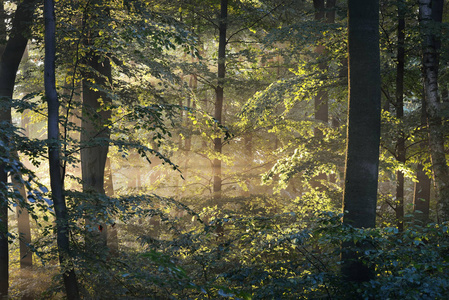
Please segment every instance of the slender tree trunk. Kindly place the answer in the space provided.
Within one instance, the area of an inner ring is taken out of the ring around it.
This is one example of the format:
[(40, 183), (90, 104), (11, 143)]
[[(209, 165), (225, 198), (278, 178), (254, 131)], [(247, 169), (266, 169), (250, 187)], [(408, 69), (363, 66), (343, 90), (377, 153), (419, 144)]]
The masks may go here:
[[(31, 232), (29, 218), (29, 214), (26, 208), (19, 204), (16, 208), (16, 213), (17, 217), (19, 238), (20, 265), (21, 269), (30, 267), (33, 265), (32, 260), (32, 253), (30, 250), (29, 244), (31, 243)], [(25, 188), (20, 179), (15, 176), (22, 176), (19, 174), (12, 174), (12, 183), (14, 187), (20, 194), (23, 200), (27, 202), (27, 197)]]
[[(404, 75), (405, 53), (404, 45), (405, 41), (405, 5), (404, 0), (398, 0), (397, 8), (398, 10), (398, 29), (397, 36), (398, 40), (397, 51), (397, 63), (396, 86), (396, 117), (400, 120), (402, 120), (404, 115), (404, 96), (403, 98), (404, 90)], [(396, 198), (397, 204), (395, 209), (397, 222), (398, 231), (403, 231), (404, 227), (404, 186), (405, 180), (403, 171), (397, 171), (397, 175)], [(405, 164), (406, 160), (405, 138), (404, 131), (400, 128), (397, 143), (397, 159), (400, 164)]]
[(434, 180), (436, 187), (436, 195), (438, 206), (439, 221), (449, 221), (449, 170), (446, 160), (444, 146), (444, 140), (443, 127), (440, 112), (440, 101), (438, 93), (438, 71), (439, 63), (438, 59), (439, 55), (439, 34), (442, 17), (444, 0), (419, 0), (420, 24), (422, 28), (423, 58), (423, 67), (424, 83), (427, 118), (427, 122), (429, 133), (429, 144)]
[[(12, 97), (15, 83), (16, 75), (23, 53), (26, 47), (27, 41), (26, 35), (32, 22), (36, 2), (33, 0), (23, 0), (17, 7), (12, 24), (10, 35), (2, 54), (0, 61), (0, 101), (9, 101)], [(8, 230), (8, 199), (4, 198), (0, 200), (0, 296), (6, 296), (8, 292), (9, 280), (8, 267), (9, 263), (8, 242), (7, 234)], [(0, 189), (2, 189), (2, 195), (7, 195), (6, 189), (7, 185), (7, 177), (6, 165), (0, 165)], [(0, 110), (0, 122), (11, 123), (11, 110), (8, 108)], [(2, 141), (5, 145), (9, 143), (6, 136), (2, 136)]]
[[(314, 102), (315, 106), (315, 120), (316, 120), (325, 124), (328, 124), (329, 120), (329, 115), (328, 100), (329, 96), (327, 90), (321, 87), (315, 96)], [(322, 21), (326, 16), (325, 23), (333, 23), (335, 19), (335, 9), (336, 0), (328, 0), (325, 4), (325, 0), (314, 0), (315, 20)], [(312, 180), (311, 183), (312, 188), (322, 188), (323, 186), (322, 182), (327, 180), (327, 176), (325, 173), (321, 173)], [(321, 45), (315, 48), (315, 53), (318, 55), (322, 55), (325, 51), (324, 47)], [(323, 133), (319, 128), (315, 128), (314, 132), (314, 136), (319, 138), (323, 138)], [(327, 67), (325, 63), (319, 63), (319, 70), (325, 71)]]
[[(224, 92), (225, 67), (226, 59), (226, 48), (227, 42), (226, 38), (227, 24), (227, 12), (228, 0), (221, 0), (221, 9), (219, 23), (219, 38), (218, 61), (218, 84), (215, 90), (216, 95), (215, 112), (214, 116), (217, 121), (221, 123), (222, 121), (223, 102)], [(218, 157), (213, 160), (213, 192), (214, 198), (220, 198), (222, 189), (222, 167), (221, 158)], [(214, 150), (217, 156), (220, 156), (222, 152), (222, 139), (218, 137), (214, 139)]]
[[(117, 256), (119, 251), (118, 235), (117, 228), (116, 224), (113, 224), (108, 230), (107, 232), (108, 236), (107, 240), (108, 246), (110, 250), (110, 254), (113, 256)], [(107, 158), (105, 166), (105, 192), (106, 196), (111, 197), (115, 196), (114, 195), (113, 176), (110, 159), (108, 158)]]
[(61, 169), (59, 135), (59, 101), (56, 90), (55, 79), (55, 54), (56, 50), (55, 39), (55, 21), (54, 4), (53, 0), (45, 0), (44, 5), (45, 31), (45, 51), (44, 72), (45, 94), (48, 105), (48, 129), (49, 151), (49, 161), (51, 189), (56, 218), (57, 243), (58, 247), (60, 265), (64, 269), (63, 278), (68, 300), (79, 299), (78, 285), (76, 275), (71, 262), (70, 246), (69, 241), (69, 228), (67, 212), (63, 189), (63, 179), (61, 176)]
[[(2, 203), (0, 205), (0, 217), (1, 221), (0, 228), (0, 296), (5, 297), (8, 295), (9, 281), (9, 261), (8, 242), (8, 238), (7, 234), (8, 230), (8, 199), (2, 199)], [(7, 178), (7, 173), (4, 166), (0, 166), (0, 182), (6, 186)]]
[[(328, 94), (326, 89), (319, 88), (317, 93), (314, 98), (315, 114), (315, 120), (327, 124), (328, 122)], [(315, 17), (314, 17), (316, 21), (322, 21), (325, 17), (325, 0), (315, 0), (313, 1), (315, 12)], [(313, 178), (311, 182), (311, 187), (314, 189), (322, 189), (323, 185), (322, 182), (327, 180), (327, 175), (324, 173), (322, 173)], [(324, 138), (323, 137), (323, 133), (317, 126), (314, 130), (314, 136), (320, 139)], [(325, 51), (324, 46), (320, 45), (315, 48), (315, 52), (318, 57)], [(322, 71), (326, 69), (326, 64), (320, 63), (318, 68)]]
[[(419, 225), (426, 225), (430, 220), (429, 216), (430, 208), (431, 180), (424, 169), (423, 164), (418, 164), (416, 173), (417, 181), (414, 185), (414, 196), (413, 201), (414, 217), (415, 221), (419, 221)], [(421, 123), (423, 127), (427, 123), (427, 119), (425, 96), (425, 90), (423, 93), (421, 113)], [(421, 142), (421, 149), (428, 149), (428, 141), (427, 139)], [(430, 161), (426, 158), (425, 164)]]
[[(349, 63), (349, 98), (347, 144), (344, 196), (344, 213), (343, 222), (357, 228), (370, 228), (375, 227), (377, 196), (380, 132), (380, 119), (381, 105), (379, 37), (379, 0), (348, 0), (348, 41)], [(357, 253), (350, 248), (355, 245), (352, 243), (344, 243), (342, 251), (342, 274), (346, 281), (366, 281), (373, 277), (372, 271), (360, 261)], [(369, 244), (362, 241), (357, 246), (364, 248)]]
[[(16, 210), (19, 237), (20, 241), (19, 245), (20, 261), (20, 265), (21, 269), (32, 267), (33, 263), (32, 253), (29, 246), (31, 243), (31, 231), (29, 214), (26, 208), (17, 205)], [(27, 201), (26, 189), (22, 182), (21, 174), (17, 174), (19, 180), (17, 180), (13, 173), (11, 177), (13, 186), (17, 189), (21, 196), (24, 201)], [(24, 130), (25, 135), (29, 138), (28, 122), (28, 118), (22, 112), (21, 126)], [(28, 59), (28, 50), (26, 46), (24, 53), (22, 57), (22, 61), (26, 62)], [(19, 160), (19, 156), (16, 150), (14, 156)]]
[[(8, 238), (6, 234), (8, 231), (8, 205), (7, 199), (1, 199), (0, 208), (0, 276), (0, 297), (8, 295), (9, 281), (9, 261)], [(4, 7), (2, 2), (0, 6), (0, 19), (1, 23), (0, 26), (0, 37), (2, 40), (0, 47), (1, 54), (2, 56), (5, 48), (7, 34), (6, 29), (5, 17), (5, 12)], [(4, 170), (4, 166), (0, 166), (0, 184), (6, 184), (8, 180), (4, 178), (8, 176)], [(0, 117), (5, 118), (10, 118), (7, 111), (3, 112), (0, 112)], [(6, 187), (2, 188), (2, 190), (6, 190)]]

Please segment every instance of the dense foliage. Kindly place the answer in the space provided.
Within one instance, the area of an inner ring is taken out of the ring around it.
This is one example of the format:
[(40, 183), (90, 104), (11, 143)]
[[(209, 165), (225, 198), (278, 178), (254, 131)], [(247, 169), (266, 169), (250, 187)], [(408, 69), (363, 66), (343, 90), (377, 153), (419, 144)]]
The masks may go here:
[[(0, 126), (0, 168), (4, 166), (13, 180), (0, 184), (0, 201), (10, 209), (8, 230), (2, 229), (10, 245), (9, 298), (56, 299), (66, 297), (62, 278), (67, 270), (75, 270), (82, 299), (444, 299), (449, 292), (448, 267), (449, 257), (448, 222), (442, 218), (435, 190), (430, 198), (430, 178), (433, 168), (430, 158), (421, 69), (421, 46), (423, 28), (418, 18), (418, 4), (408, 0), (380, 0), (380, 46), (382, 81), (382, 128), (376, 228), (364, 229), (342, 224), (342, 209), (348, 105), (347, 1), (246, 1), (228, 0), (225, 79), (217, 79), (221, 0), (149, 1), (56, 0), (56, 85), (60, 107), (60, 143), (56, 145), (47, 139), (47, 106), (43, 83), (44, 22), (39, 2), (27, 36), (29, 43), (18, 72), (13, 99), (1, 98), (0, 113), (12, 109), (12, 122), (2, 119)], [(61, 150), (61, 167), (69, 226), (70, 254), (66, 264), (58, 265), (55, 215), (48, 173), (48, 150), (54, 146)], [(81, 170), (83, 150), (107, 148), (102, 191), (85, 189)], [(440, 42), (439, 49), (441, 110), (443, 137), (447, 137), (447, 10), (445, 5), (442, 23), (431, 28)], [(349, 282), (341, 275), (341, 251), (352, 251), (373, 274), (370, 281)], [(8, 40), (17, 3), (12, 1), (3, 3), (6, 12), (0, 19), (6, 25), (4, 40)], [(402, 101), (398, 95), (398, 48), (405, 48)], [(27, 210), (32, 235), (27, 238), (13, 214), (13, 207), (19, 216)], [(214, 197), (214, 164), (218, 159), (221, 163), (221, 197)], [(220, 85), (224, 90), (222, 122), (213, 116), (217, 108), (216, 91)], [(86, 107), (87, 90), (98, 93), (96, 108)], [(399, 11), (406, 23), (404, 41), (397, 35)], [(23, 248), (34, 258), (33, 267), (22, 268)], [(96, 66), (111, 66), (109, 75)], [(428, 199), (418, 193), (427, 187), (429, 191)], [(217, 139), (223, 150), (216, 151)]]

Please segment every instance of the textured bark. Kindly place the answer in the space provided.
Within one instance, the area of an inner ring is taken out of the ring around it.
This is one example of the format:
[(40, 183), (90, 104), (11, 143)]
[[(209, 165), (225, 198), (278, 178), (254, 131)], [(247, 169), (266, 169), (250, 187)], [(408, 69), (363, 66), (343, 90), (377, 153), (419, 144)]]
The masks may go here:
[[(343, 218), (343, 222), (357, 228), (370, 228), (375, 226), (377, 194), (380, 135), (380, 114), (381, 110), (380, 83), (379, 25), (379, 0), (364, 1), (354, 0), (348, 0), (348, 41), (349, 63), (349, 98), (348, 123), (344, 194), (343, 198), (345, 214)], [(346, 281), (365, 281), (370, 279), (372, 275), (371, 270), (362, 264), (357, 255), (351, 248), (351, 244), (343, 244), (342, 255), (342, 274)], [(362, 242), (359, 246), (363, 247), (367, 245)]]
[[(404, 44), (405, 42), (405, 5), (404, 0), (398, 0), (398, 28), (397, 36), (398, 40), (397, 51), (397, 63), (396, 86), (396, 117), (400, 120), (402, 120), (404, 115), (404, 76), (405, 54)], [(396, 213), (397, 225), (399, 231), (403, 231), (404, 227), (404, 186), (405, 182), (404, 173), (401, 171), (397, 171), (396, 199), (397, 203), (395, 210)], [(403, 130), (401, 129), (398, 134), (396, 153), (398, 162), (405, 165), (406, 159), (405, 136)]]
[[(83, 191), (94, 191), (103, 194), (105, 193), (104, 186), (104, 172), (108, 150), (108, 143), (104, 141), (110, 137), (110, 132), (106, 125), (111, 116), (111, 111), (104, 107), (111, 103), (110, 97), (102, 91), (92, 89), (86, 78), (83, 82), (83, 104), (82, 125), (81, 142), (86, 145), (81, 151), (82, 174), (83, 186)], [(88, 61), (89, 66), (103, 76), (96, 74), (87, 74), (88, 78), (95, 80), (96, 84), (104, 85), (108, 84), (104, 77), (111, 83), (111, 66), (109, 61), (106, 57), (102, 62), (98, 55), (93, 54)]]
[[(27, 35), (29, 31), (30, 24), (32, 23), (36, 2), (33, 0), (23, 0), (17, 7), (12, 24), (10, 35), (2, 54), (0, 61), (0, 101), (9, 101), (12, 97), (15, 83), (16, 75), (23, 54), (27, 43)], [(6, 296), (8, 292), (9, 277), (8, 272), (9, 259), (8, 246), (8, 239), (6, 234), (8, 230), (8, 221), (7, 217), (8, 209), (8, 199), (0, 199), (0, 292), (0, 296)], [(6, 165), (0, 165), (0, 183), (1, 189), (5, 189), (7, 182), (7, 173), (5, 170)], [(11, 123), (11, 109), (4, 109), (0, 111), (0, 122), (4, 122)], [(5, 144), (10, 143), (4, 135), (1, 140)]]
[(439, 46), (440, 42), (438, 37), (441, 30), (439, 26), (441, 24), (444, 0), (420, 0), (419, 5), (420, 23), (422, 30), (423, 62), (423, 70), (427, 120), (429, 139), (429, 144), (433, 175), (436, 188), (436, 196), (438, 207), (439, 222), (449, 220), (449, 170), (446, 160), (444, 146), (444, 138), (443, 127), (440, 112), (440, 100), (438, 94), (438, 71), (439, 63), (438, 59), (439, 55)]
[(57, 241), (60, 265), (63, 269), (63, 280), (66, 291), (67, 299), (80, 299), (77, 280), (75, 272), (72, 266), (69, 239), (69, 228), (67, 212), (63, 189), (63, 179), (61, 176), (61, 167), (59, 137), (59, 101), (56, 90), (55, 79), (55, 54), (56, 50), (55, 39), (55, 21), (54, 4), (53, 0), (44, 0), (44, 7), (45, 29), (45, 49), (44, 72), (45, 95), (48, 105), (48, 129), (50, 180), (52, 197), (56, 218), (56, 223)]
[[(221, 123), (222, 121), (224, 90), (225, 69), (226, 57), (226, 48), (227, 42), (226, 38), (227, 24), (227, 12), (228, 0), (221, 0), (219, 23), (219, 37), (218, 60), (218, 84), (215, 90), (216, 95), (215, 112), (214, 116), (217, 121)], [(214, 198), (220, 198), (222, 189), (222, 167), (221, 158), (215, 158), (213, 161), (213, 194)], [(217, 155), (221, 155), (222, 151), (222, 138), (214, 138), (214, 150)]]

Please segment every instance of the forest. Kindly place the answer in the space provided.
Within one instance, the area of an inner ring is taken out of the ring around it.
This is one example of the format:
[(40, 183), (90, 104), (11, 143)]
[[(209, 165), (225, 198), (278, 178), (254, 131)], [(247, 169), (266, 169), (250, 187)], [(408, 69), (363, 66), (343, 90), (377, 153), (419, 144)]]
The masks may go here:
[(449, 8), (443, 0), (10, 0), (0, 4), (0, 299), (445, 299), (449, 298), (449, 142)]

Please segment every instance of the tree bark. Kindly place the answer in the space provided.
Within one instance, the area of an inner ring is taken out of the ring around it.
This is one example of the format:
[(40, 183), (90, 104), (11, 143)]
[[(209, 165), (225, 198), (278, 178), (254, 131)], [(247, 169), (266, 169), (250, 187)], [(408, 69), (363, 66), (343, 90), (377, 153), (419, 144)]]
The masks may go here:
[[(348, 0), (348, 41), (349, 63), (349, 94), (348, 123), (344, 194), (343, 198), (345, 215), (342, 222), (357, 228), (370, 228), (375, 227), (377, 196), (380, 132), (380, 119), (381, 105), (379, 37), (379, 0), (364, 1), (354, 0)], [(345, 243), (342, 250), (342, 274), (346, 281), (366, 281), (373, 277), (371, 270), (360, 261), (356, 252), (350, 249), (354, 244)], [(368, 243), (362, 243), (358, 246), (366, 247)]]
[[(104, 185), (104, 173), (108, 149), (108, 144), (106, 140), (111, 136), (107, 124), (111, 116), (111, 112), (108, 107), (111, 102), (111, 98), (106, 93), (90, 87), (87, 79), (94, 79), (96, 84), (105, 85), (109, 84), (112, 80), (111, 71), (111, 66), (109, 61), (106, 57), (102, 62), (100, 56), (94, 54), (88, 60), (89, 66), (98, 72), (100, 76), (96, 74), (90, 74), (83, 81), (83, 104), (81, 142), (85, 144), (81, 151), (82, 174), (83, 186), (83, 191), (94, 191), (98, 193), (105, 194)], [(93, 146), (88, 144), (93, 142)]]
[[(91, 86), (91, 81), (107, 90), (112, 82), (112, 71), (109, 59), (104, 54), (95, 52), (92, 49), (85, 59), (86, 64), (92, 71), (85, 71), (83, 75), (82, 88), (83, 101), (81, 141), (82, 145), (81, 154), (81, 162), (83, 189), (84, 192), (93, 192), (105, 195), (104, 185), (105, 175), (105, 167), (109, 145), (110, 131), (107, 125), (111, 117), (111, 112), (110, 107), (112, 100), (105, 90), (99, 90)], [(108, 227), (104, 224), (91, 224), (87, 223), (92, 229), (93, 239), (86, 242), (86, 246), (92, 250), (97, 248), (96, 245), (101, 245), (106, 247), (107, 243)], [(93, 45), (93, 41), (97, 38), (99, 38), (98, 33), (95, 29), (88, 30), (88, 36), (85, 42), (87, 46)], [(95, 1), (95, 9), (102, 9), (109, 15), (108, 7), (100, 0)], [(87, 21), (98, 22), (99, 17), (94, 15), (87, 17)]]
[(420, 0), (419, 5), (420, 23), (422, 30), (423, 64), (423, 71), (428, 130), (430, 154), (434, 180), (436, 187), (436, 197), (438, 205), (438, 221), (449, 221), (449, 170), (446, 160), (444, 146), (444, 138), (442, 120), (440, 114), (440, 101), (438, 93), (438, 84), (439, 52), (440, 43), (438, 35), (441, 31), (440, 24), (441, 26), (444, 0)]
[[(218, 60), (218, 84), (215, 90), (216, 95), (215, 112), (214, 116), (217, 121), (221, 123), (222, 121), (223, 104), (225, 71), (226, 55), (226, 48), (227, 42), (226, 38), (227, 24), (227, 12), (228, 0), (221, 0), (220, 8), (219, 27), (219, 37)], [(222, 190), (222, 167), (221, 158), (218, 157), (213, 160), (213, 194), (214, 198), (220, 198)], [(217, 156), (222, 154), (222, 139), (218, 137), (214, 139), (214, 150)]]
[(67, 212), (63, 189), (63, 179), (61, 176), (61, 170), (59, 132), (59, 101), (56, 90), (55, 79), (55, 55), (56, 51), (55, 38), (55, 23), (54, 0), (44, 0), (44, 7), (45, 31), (45, 49), (44, 72), (45, 95), (48, 105), (48, 127), (50, 179), (52, 196), (56, 218), (57, 243), (58, 247), (60, 265), (63, 269), (63, 279), (68, 300), (80, 299), (76, 274), (72, 266), (69, 239), (69, 228)]
[[(32, 267), (33, 263), (33, 256), (29, 246), (31, 243), (31, 228), (30, 223), (29, 212), (24, 208), (17, 204), (16, 212), (18, 227), (18, 231), (20, 239), (19, 247), (20, 259), (20, 265), (21, 269)], [(27, 201), (26, 189), (22, 182), (22, 177), (20, 173), (16, 175), (21, 177), (17, 178), (13, 175), (11, 176), (13, 185), (17, 190), (20, 194), (23, 200)], [(28, 122), (29, 118), (25, 117), (25, 113), (22, 113), (21, 126), (26, 136), (29, 137)], [(22, 58), (22, 62), (26, 62), (28, 59), (28, 51), (26, 46)], [(20, 158), (16, 150), (14, 156), (18, 159)]]
[[(398, 40), (397, 51), (397, 63), (396, 86), (396, 116), (399, 120), (403, 120), (404, 114), (404, 76), (405, 54), (405, 50), (404, 46), (405, 40), (405, 5), (404, 0), (398, 0), (397, 8), (398, 10), (398, 21), (397, 36)], [(404, 231), (404, 186), (405, 182), (404, 173), (401, 171), (397, 171), (396, 199), (397, 203), (395, 210), (396, 213), (397, 225), (399, 231)], [(398, 162), (402, 164), (406, 164), (406, 158), (405, 137), (403, 129), (401, 128), (398, 136), (396, 153)]]
[[(30, 250), (29, 245), (31, 242), (31, 232), (29, 218), (29, 214), (27, 209), (18, 204), (16, 210), (19, 237), (20, 269), (31, 267), (33, 265), (32, 258), (32, 253)], [(26, 191), (24, 186), (19, 178), (15, 178), (22, 175), (18, 174), (12, 174), (12, 183), (17, 192), (19, 192), (23, 200), (26, 201), (27, 199)]]
[[(27, 43), (27, 35), (32, 21), (36, 3), (35, 0), (23, 0), (17, 7), (12, 24), (10, 35), (2, 54), (0, 61), (0, 101), (10, 101), (12, 97), (15, 83), (16, 75), (23, 54)], [(8, 294), (9, 281), (8, 267), (9, 263), (8, 242), (7, 234), (8, 230), (8, 199), (0, 199), (0, 293), (0, 297)], [(0, 184), (2, 190), (7, 188), (7, 178), (6, 165), (0, 165)], [(0, 122), (11, 123), (11, 110), (8, 108), (0, 110)], [(1, 141), (5, 144), (9, 143), (7, 137), (3, 136)], [(6, 196), (6, 189), (1, 193)]]

